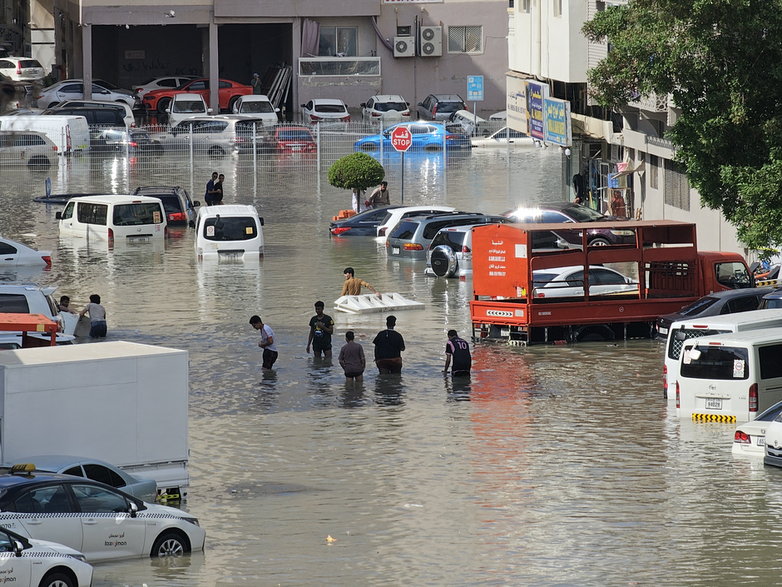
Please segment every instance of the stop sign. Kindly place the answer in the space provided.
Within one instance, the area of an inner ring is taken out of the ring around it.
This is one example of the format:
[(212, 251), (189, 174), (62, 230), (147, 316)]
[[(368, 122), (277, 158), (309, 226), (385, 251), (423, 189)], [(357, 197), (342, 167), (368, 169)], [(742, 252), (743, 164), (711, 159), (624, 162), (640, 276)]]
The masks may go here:
[(391, 133), (391, 143), (395, 150), (400, 152), (404, 152), (408, 150), (412, 144), (412, 134), (408, 128), (403, 126), (397, 126)]

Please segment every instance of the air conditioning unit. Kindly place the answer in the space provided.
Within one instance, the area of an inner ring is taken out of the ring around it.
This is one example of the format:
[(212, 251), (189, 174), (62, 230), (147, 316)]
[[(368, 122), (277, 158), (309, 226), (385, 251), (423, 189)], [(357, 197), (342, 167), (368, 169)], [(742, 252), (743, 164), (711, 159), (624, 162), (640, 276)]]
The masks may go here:
[(394, 38), (394, 46), (393, 44), (394, 57), (415, 57), (415, 41), (414, 37), (398, 36)]
[(419, 35), (420, 45), (420, 56), (425, 57), (433, 57), (442, 56), (442, 26), (421, 26)]

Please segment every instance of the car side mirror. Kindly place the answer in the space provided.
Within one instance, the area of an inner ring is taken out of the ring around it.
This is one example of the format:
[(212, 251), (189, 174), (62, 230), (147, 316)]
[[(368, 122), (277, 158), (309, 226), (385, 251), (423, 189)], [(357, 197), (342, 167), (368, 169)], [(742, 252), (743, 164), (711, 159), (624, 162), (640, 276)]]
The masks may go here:
[(207, 114), (211, 114), (213, 113), (213, 109), (211, 108), (207, 108)]
[(193, 202), (193, 207), (197, 207), (201, 205), (200, 201), (196, 200), (194, 201)]
[(13, 551), (16, 557), (22, 557), (24, 548), (24, 544), (20, 541), (18, 540), (14, 540), (13, 543)]
[(409, 107), (410, 105), (410, 103), (409, 102), (405, 102), (406, 106)]
[(56, 212), (55, 216), (57, 220), (62, 220), (62, 213), (63, 212), (59, 211), (57, 212)]
[(366, 103), (360, 103), (360, 105), (362, 108), (366, 108)]
[(301, 108), (305, 108), (305, 104), (301, 104), (300, 106)]
[(423, 107), (423, 102), (420, 102), (416, 105)]
[(131, 518), (136, 518), (137, 513), (138, 511), (138, 507), (136, 503), (132, 501), (129, 502), (129, 507), (128, 512)]
[(277, 113), (279, 113), (280, 112), (280, 108), (276, 108), (273, 110)]
[(263, 217), (259, 217), (260, 225), (263, 226), (264, 226), (264, 219)]

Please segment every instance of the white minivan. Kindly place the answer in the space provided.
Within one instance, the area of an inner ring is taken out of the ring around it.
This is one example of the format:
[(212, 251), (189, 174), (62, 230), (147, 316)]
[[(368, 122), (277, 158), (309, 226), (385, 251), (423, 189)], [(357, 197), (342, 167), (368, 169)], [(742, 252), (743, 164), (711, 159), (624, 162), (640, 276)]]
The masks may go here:
[(199, 259), (212, 258), (221, 259), (249, 259), (253, 257), (258, 258), (264, 254), (263, 219), (259, 216), (255, 207), (250, 205), (226, 205), (220, 204), (211, 206), (201, 206), (198, 211), (196, 223), (196, 234), (195, 245), (196, 253)]
[(57, 146), (59, 154), (66, 155), (90, 150), (90, 135), (87, 121), (83, 116), (61, 115), (42, 116), (38, 115), (19, 115), (17, 116), (0, 116), (0, 130), (19, 130), (40, 132), (46, 136)]
[(64, 210), (55, 214), (59, 224), (60, 235), (82, 237), (104, 241), (134, 244), (143, 243), (162, 238), (166, 235), (167, 227), (166, 215), (160, 199), (152, 197), (128, 195), (91, 195), (71, 198), (67, 203)]
[(708, 421), (739, 422), (748, 421), (782, 399), (782, 328), (767, 328), (757, 330), (709, 336), (686, 341), (682, 349), (679, 376), (676, 386), (676, 406), (679, 417), (691, 417), (696, 420)]
[(770, 328), (782, 327), (782, 309), (767, 309), (678, 321), (671, 324), (665, 344), (665, 352), (663, 372), (663, 391), (668, 399), (673, 399), (675, 395), (675, 388), (679, 370), (680, 354), (684, 343), (689, 339), (713, 335)]

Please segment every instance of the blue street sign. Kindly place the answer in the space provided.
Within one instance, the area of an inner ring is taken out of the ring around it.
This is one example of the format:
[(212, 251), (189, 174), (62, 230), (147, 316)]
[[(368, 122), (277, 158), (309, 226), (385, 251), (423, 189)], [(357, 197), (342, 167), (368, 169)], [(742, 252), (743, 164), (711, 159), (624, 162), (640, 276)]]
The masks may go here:
[(480, 75), (469, 75), (467, 78), (467, 101), (471, 101), (475, 102), (484, 100), (484, 76)]

